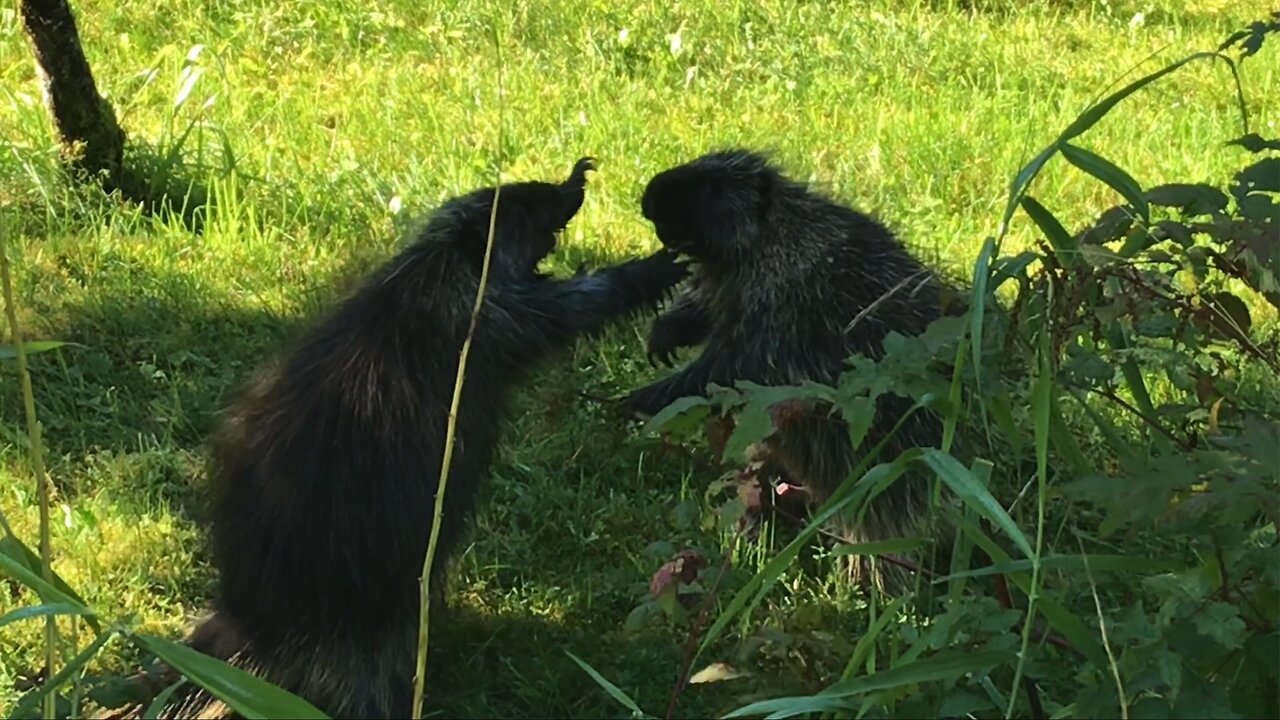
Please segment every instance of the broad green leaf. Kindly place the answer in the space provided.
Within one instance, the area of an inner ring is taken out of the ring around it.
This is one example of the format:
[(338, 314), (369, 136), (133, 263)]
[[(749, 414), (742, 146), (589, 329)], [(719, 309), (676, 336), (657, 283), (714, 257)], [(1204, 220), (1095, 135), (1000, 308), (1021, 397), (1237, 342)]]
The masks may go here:
[(842, 398), (839, 404), (841, 416), (845, 420), (851, 447), (858, 448), (865, 439), (875, 417), (875, 410), (876, 398), (861, 395), (856, 397)]
[(242, 670), (187, 646), (145, 634), (133, 634), (132, 639), (188, 678), (226, 703), (239, 714), (250, 720), (258, 718), (327, 718), (324, 714), (305, 700)]
[(1079, 250), (1075, 241), (1052, 213), (1031, 196), (1027, 195), (1022, 198), (1021, 203), (1023, 208), (1040, 229), (1058, 257), (1063, 267), (1071, 267), (1078, 259)]
[(1265, 139), (1260, 135), (1256, 133), (1249, 133), (1227, 142), (1226, 145), (1236, 145), (1244, 148), (1250, 152), (1257, 153), (1267, 150), (1273, 150), (1280, 151), (1280, 139)]
[(1227, 207), (1229, 200), (1226, 194), (1217, 188), (1204, 184), (1170, 183), (1154, 187), (1146, 191), (1145, 196), (1149, 203), (1162, 206), (1180, 207), (1185, 212), (1192, 215), (1204, 215), (1221, 212)]
[(1280, 192), (1280, 157), (1269, 157), (1261, 160), (1240, 171), (1235, 177), (1239, 187), (1238, 196), (1242, 196), (1247, 192)]
[(676, 400), (653, 416), (645, 425), (643, 432), (650, 433), (663, 429), (675, 419), (682, 416), (687, 412), (693, 409), (701, 409), (696, 413), (691, 413), (695, 416), (692, 422), (696, 422), (709, 413), (710, 401), (706, 398), (695, 396), (688, 396)]
[(1108, 160), (1084, 148), (1063, 142), (1060, 147), (1063, 157), (1080, 169), (1107, 184), (1123, 196), (1146, 223), (1150, 223), (1150, 213), (1149, 206), (1140, 186), (1132, 176)]
[(63, 667), (47, 682), (41, 685), (38, 689), (23, 697), (12, 710), (11, 717), (28, 717), (50, 692), (54, 692), (85, 666), (115, 633), (114, 629), (100, 635), (88, 646)]
[(0, 629), (9, 624), (32, 618), (44, 617), (52, 615), (72, 615), (83, 616), (89, 611), (82, 606), (66, 603), (46, 603), (38, 605), (16, 609), (0, 617)]
[(652, 717), (642, 711), (636, 703), (625, 693), (615, 685), (605, 678), (587, 663), (566, 649), (566, 654), (586, 672), (595, 682), (617, 701), (632, 712), (634, 717)]
[(977, 480), (971, 472), (950, 455), (934, 448), (927, 448), (922, 451), (923, 460), (952, 491), (964, 502), (1005, 532), (1009, 537), (1027, 557), (1032, 557), (1034, 553), (1027, 539), (1005, 510)]
[[(29, 341), (22, 344), (27, 355), (37, 354), (69, 345), (74, 346), (78, 344), (61, 341)], [(17, 358), (17, 346), (11, 343), (0, 344), (0, 360), (8, 360)]]
[(725, 443), (723, 454), (723, 458), (737, 458), (742, 456), (750, 445), (763, 440), (773, 432), (773, 425), (769, 407), (754, 399), (746, 405), (734, 418), (735, 423), (733, 431)]
[(1250, 632), (1242, 619), (1238, 607), (1224, 602), (1212, 602), (1191, 617), (1199, 634), (1213, 639), (1225, 649), (1234, 650), (1241, 648), (1250, 636)]

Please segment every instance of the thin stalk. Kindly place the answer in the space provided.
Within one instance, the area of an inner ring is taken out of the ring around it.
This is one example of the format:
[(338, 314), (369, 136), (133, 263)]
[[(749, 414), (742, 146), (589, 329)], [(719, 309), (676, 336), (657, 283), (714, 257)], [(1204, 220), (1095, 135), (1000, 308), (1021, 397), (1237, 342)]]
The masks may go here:
[[(37, 417), (25, 350), (12, 291), (11, 267), (8, 255), (8, 231), (7, 224), (0, 224), (0, 272), (7, 315), (14, 347), (26, 419), (31, 466), (38, 485), (39, 509), (39, 546), (43, 579), (52, 585), (50, 521), (50, 484), (44, 466), (40, 424)], [(55, 673), (58, 638), (55, 615), (48, 615), (45, 620), (44, 643), (46, 671), (46, 678), (52, 679)], [(50, 691), (43, 700), (43, 717), (50, 720), (55, 717), (56, 693)]]
[(501, 187), (501, 154), (504, 140), (501, 113), (503, 98), (501, 44), (497, 42), (498, 61), (497, 81), (500, 115), (497, 144), (499, 157), (486, 245), (477, 291), (470, 318), (470, 323), (461, 348), (453, 393), (447, 422), (445, 443), (428, 544), (420, 578), (420, 609), (412, 718), (420, 720), (425, 691), (431, 600), (430, 583), (444, 507), (444, 500), (455, 443), (456, 424), (469, 352), (481, 309), (487, 284)]

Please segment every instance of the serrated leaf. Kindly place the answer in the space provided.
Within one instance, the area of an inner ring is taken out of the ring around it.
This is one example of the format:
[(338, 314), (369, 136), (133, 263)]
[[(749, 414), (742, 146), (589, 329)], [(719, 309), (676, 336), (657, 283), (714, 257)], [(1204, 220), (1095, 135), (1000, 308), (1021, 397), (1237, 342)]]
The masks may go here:
[(841, 415), (845, 421), (851, 447), (856, 448), (860, 447), (874, 420), (876, 412), (875, 403), (875, 398), (864, 396), (842, 397), (839, 403)]
[(735, 417), (735, 428), (725, 444), (723, 458), (737, 458), (742, 456), (750, 445), (763, 440), (771, 434), (774, 430), (771, 416), (768, 405), (761, 401), (753, 399)]
[(1059, 148), (1066, 159), (1078, 168), (1110, 186), (1126, 199), (1142, 219), (1149, 224), (1150, 216), (1149, 206), (1137, 181), (1125, 171), (1101, 156), (1078, 146), (1063, 142)]
[(1240, 616), (1238, 608), (1231, 604), (1222, 602), (1212, 602), (1191, 616), (1196, 628), (1200, 634), (1212, 639), (1226, 649), (1233, 650), (1241, 648), (1249, 635), (1249, 630)]
[(265, 718), (328, 718), (325, 714), (303, 699), (242, 670), (187, 646), (141, 633), (131, 635), (133, 640), (189, 679), (220, 699), (239, 714), (248, 719)]
[(1001, 529), (1018, 547), (1028, 557), (1032, 557), (1034, 553), (1028, 540), (1001, 505), (993, 498), (988, 490), (979, 483), (970, 470), (962, 465), (950, 455), (935, 448), (924, 448), (921, 456), (924, 461), (947, 486), (964, 502)]
[(707, 666), (693, 675), (689, 680), (689, 684), (700, 684), (725, 681), (748, 676), (749, 673), (738, 671), (726, 663), (718, 662)]
[(566, 649), (566, 654), (581, 668), (603, 689), (618, 702), (632, 712), (633, 716), (647, 718), (652, 717), (642, 711), (636, 703), (624, 692), (605, 678), (587, 663)]

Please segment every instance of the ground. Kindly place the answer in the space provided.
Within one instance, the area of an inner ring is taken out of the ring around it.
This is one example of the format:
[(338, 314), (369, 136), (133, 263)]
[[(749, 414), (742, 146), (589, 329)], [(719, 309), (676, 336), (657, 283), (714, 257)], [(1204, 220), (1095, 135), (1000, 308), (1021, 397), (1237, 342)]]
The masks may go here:
[[(599, 159), (582, 208), (553, 263), (560, 272), (646, 253), (658, 245), (637, 207), (643, 183), (659, 170), (715, 147), (739, 145), (768, 149), (793, 173), (886, 220), (921, 255), (963, 278), (998, 221), (1013, 173), (1107, 87), (1194, 51), (1210, 49), (1265, 10), (1255, 2), (1159, 0), (814, 3), (636, 2), (320, 2), (77, 0), (79, 31), (97, 79), (131, 137), (130, 159), (163, 183), (194, 180), (211, 201), (201, 232), (63, 183), (54, 170), (55, 147), (20, 22), (11, 7), (0, 12), (0, 206), (16, 265), (15, 294), (28, 335), (79, 344), (33, 358), (35, 392), (57, 494), (53, 532), (57, 571), (108, 617), (134, 615), (141, 628), (176, 638), (210, 595), (211, 577), (198, 524), (203, 442), (236, 384), (368, 268), (391, 252), (407, 229), (443, 198), (490, 182), (499, 157), (507, 178), (561, 178), (582, 154)], [(450, 597), (467, 618), (431, 655), (444, 680), (433, 696), (449, 717), (612, 716), (625, 712), (564, 655), (575, 652), (654, 713), (665, 707), (684, 639), (658, 622), (627, 635), (622, 626), (662, 558), (645, 549), (656, 541), (719, 549), (717, 535), (680, 527), (679, 501), (698, 498), (715, 473), (702, 454), (664, 451), (586, 396), (614, 396), (656, 375), (643, 359), (644, 325), (637, 321), (556, 360), (523, 391), (470, 546), (457, 560)], [(1082, 140), (1147, 184), (1226, 180), (1240, 157), (1215, 149), (1242, 130), (1227, 66), (1203, 62), (1135, 96)], [(23, 538), (36, 543), (36, 495), (26, 464), (21, 400), (11, 364), (0, 369), (0, 507)], [(751, 661), (768, 673), (748, 683), (694, 687), (681, 702), (685, 715), (722, 712), (747, 695), (817, 690), (828, 672), (796, 648)], [(866, 623), (859, 602), (830, 578), (795, 576), (764, 610), (780, 628), (858, 628)], [(1037, 195), (1072, 227), (1117, 201), (1113, 193), (1057, 161), (1038, 180)], [(0, 707), (17, 697), (12, 685), (39, 664), (39, 625), (28, 621), (0, 630)], [(1252, 127), (1277, 135), (1279, 65), (1246, 65)], [(101, 667), (125, 669), (134, 655), (108, 652)], [(1014, 246), (1035, 238), (1024, 222), (1010, 233)]]

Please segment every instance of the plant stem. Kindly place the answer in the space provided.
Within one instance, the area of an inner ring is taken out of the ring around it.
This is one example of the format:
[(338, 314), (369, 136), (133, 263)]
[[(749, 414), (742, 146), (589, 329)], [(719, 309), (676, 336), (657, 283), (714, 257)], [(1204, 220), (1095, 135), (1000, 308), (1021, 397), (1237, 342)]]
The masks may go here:
[[(8, 224), (0, 220), (0, 275), (12, 341), (14, 346), (26, 419), (31, 466), (38, 485), (39, 509), (39, 545), (43, 578), (48, 583), (52, 583), (50, 523), (50, 484), (44, 467), (40, 425), (37, 417), (25, 350), (12, 291), (11, 266), (8, 255)], [(44, 636), (45, 664), (45, 677), (51, 680), (55, 673), (58, 637), (55, 615), (46, 615)], [(55, 717), (56, 693), (49, 692), (43, 702), (43, 717), (50, 720)]]
[(431, 579), (444, 507), (445, 494), (455, 443), (456, 424), (467, 361), (487, 285), (501, 185), (501, 156), (504, 138), (501, 114), (503, 99), (501, 48), (500, 38), (495, 36), (498, 54), (497, 81), (500, 115), (498, 131), (498, 163), (485, 252), (469, 326), (461, 347), (453, 394), (447, 421), (445, 443), (436, 494), (429, 540), (420, 578), (420, 610), (412, 717), (417, 720), (422, 717), (428, 649), (431, 600)]

